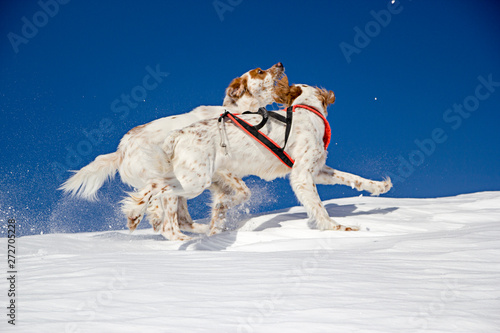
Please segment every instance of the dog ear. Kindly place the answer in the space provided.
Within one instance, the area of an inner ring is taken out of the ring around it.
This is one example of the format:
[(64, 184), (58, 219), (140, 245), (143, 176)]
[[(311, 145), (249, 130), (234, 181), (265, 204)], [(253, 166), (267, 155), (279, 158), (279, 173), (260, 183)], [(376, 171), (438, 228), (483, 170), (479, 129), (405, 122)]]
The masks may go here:
[(236, 99), (240, 98), (247, 90), (247, 80), (246, 76), (245, 78), (238, 77), (233, 80), (228, 87), (226, 91), (226, 95), (232, 97), (230, 98)]
[(335, 102), (336, 98), (334, 92), (330, 90), (329, 92), (328, 90), (328, 93), (326, 101), (328, 105), (333, 104)]
[(302, 91), (301, 87), (295, 85), (289, 86), (288, 77), (285, 75), (281, 80), (277, 82), (275, 89), (275, 94), (274, 98), (277, 103), (283, 104), (287, 107), (291, 105), (296, 98), (301, 95)]
[(285, 74), (282, 79), (277, 82), (275, 87), (274, 90), (274, 99), (276, 103), (284, 104), (288, 104), (290, 95), (290, 87), (288, 82), (288, 78)]
[(331, 90), (329, 91), (325, 89), (319, 89), (318, 92), (318, 97), (321, 101), (326, 112), (327, 106), (334, 103), (336, 98), (335, 99), (335, 94)]
[(290, 99), (289, 104), (291, 105), (296, 98), (302, 94), (302, 90), (300, 86), (298, 86), (292, 85), (290, 88)]

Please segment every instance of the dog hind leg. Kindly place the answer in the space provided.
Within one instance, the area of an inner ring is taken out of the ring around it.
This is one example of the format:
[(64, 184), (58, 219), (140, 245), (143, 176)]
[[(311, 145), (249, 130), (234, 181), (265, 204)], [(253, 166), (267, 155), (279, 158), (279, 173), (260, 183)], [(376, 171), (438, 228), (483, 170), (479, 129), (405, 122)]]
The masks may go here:
[(159, 197), (155, 197), (150, 200), (149, 206), (148, 204), (147, 214), (149, 222), (153, 228), (154, 232), (159, 232), (162, 224), (163, 220), (164, 211), (162, 205), (161, 200)]
[(135, 230), (143, 218), (149, 205), (149, 201), (157, 188), (157, 184), (153, 183), (145, 186), (142, 190), (128, 194), (130, 195), (122, 201), (122, 210), (127, 217), (127, 226), (131, 232)]
[(178, 197), (173, 195), (163, 195), (160, 199), (162, 211), (163, 211), (163, 218), (161, 224), (161, 228), (160, 233), (166, 238), (172, 241), (186, 241), (192, 238), (182, 233), (179, 227), (178, 220)]
[(193, 222), (188, 210), (186, 198), (182, 197), (178, 197), (178, 210), (177, 212), (178, 216), (178, 220), (179, 226), (182, 231), (187, 231), (187, 232), (203, 234), (207, 233), (209, 225), (197, 223)]
[(214, 175), (214, 180), (210, 189), (212, 192), (213, 202), (209, 235), (219, 233), (224, 230), (227, 212), (231, 208), (243, 203), (249, 199), (252, 194), (242, 179), (236, 177), (229, 173), (221, 172)]

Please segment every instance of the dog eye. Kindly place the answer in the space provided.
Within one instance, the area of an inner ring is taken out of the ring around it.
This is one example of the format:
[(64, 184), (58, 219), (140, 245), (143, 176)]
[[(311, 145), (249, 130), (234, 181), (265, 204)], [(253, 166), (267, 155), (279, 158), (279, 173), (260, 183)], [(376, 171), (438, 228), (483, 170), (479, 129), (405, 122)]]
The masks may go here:
[(263, 74), (264, 73), (260, 68), (258, 71), (258, 74)]

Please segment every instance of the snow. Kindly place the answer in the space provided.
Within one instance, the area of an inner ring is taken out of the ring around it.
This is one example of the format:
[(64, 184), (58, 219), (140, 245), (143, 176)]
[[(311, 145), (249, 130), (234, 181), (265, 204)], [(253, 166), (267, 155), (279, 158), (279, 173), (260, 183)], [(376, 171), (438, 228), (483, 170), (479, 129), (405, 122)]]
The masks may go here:
[[(320, 231), (308, 228), (308, 220), (302, 206), (252, 217), (242, 222), (239, 230), (185, 242), (169, 242), (147, 228), (130, 234), (126, 231), (25, 236), (17, 239), (17, 315), (15, 328), (7, 324), (5, 303), (7, 280), (2, 277), (0, 284), (3, 311), (0, 332), (409, 332), (499, 332), (500, 326), (500, 192), (482, 192), (438, 199), (407, 199), (359, 197), (330, 200), (324, 202), (331, 216), (339, 223), (360, 226), (359, 232)], [(2, 238), (1, 248), (6, 248), (6, 239)]]

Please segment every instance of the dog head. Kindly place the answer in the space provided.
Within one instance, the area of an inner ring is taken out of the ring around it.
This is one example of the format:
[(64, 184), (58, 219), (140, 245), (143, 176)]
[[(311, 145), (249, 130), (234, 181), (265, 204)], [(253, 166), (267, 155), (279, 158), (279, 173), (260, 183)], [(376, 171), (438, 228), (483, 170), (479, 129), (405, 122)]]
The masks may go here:
[(284, 76), (277, 84), (275, 90), (275, 96), (274, 98), (275, 102), (282, 104), (286, 107), (298, 104), (305, 104), (316, 108), (322, 111), (326, 114), (328, 105), (335, 103), (335, 94), (331, 91), (322, 88), (314, 87), (303, 84), (297, 84), (289, 85), (287, 76)]
[(276, 83), (281, 79), (284, 74), (284, 65), (280, 62), (265, 71), (260, 68), (253, 69), (247, 72), (232, 81), (226, 90), (226, 94), (223, 106), (236, 105), (242, 111), (250, 110), (254, 111), (260, 107), (273, 103), (274, 93)]

